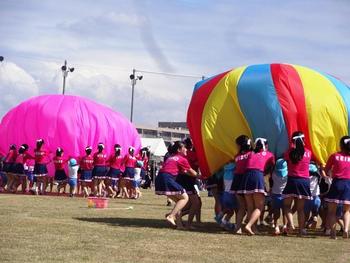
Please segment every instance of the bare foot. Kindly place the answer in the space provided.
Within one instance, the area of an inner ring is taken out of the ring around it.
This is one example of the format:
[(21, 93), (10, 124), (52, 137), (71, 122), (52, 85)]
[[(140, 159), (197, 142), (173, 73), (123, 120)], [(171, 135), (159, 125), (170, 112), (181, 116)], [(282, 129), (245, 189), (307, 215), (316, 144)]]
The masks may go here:
[(168, 221), (171, 225), (176, 226), (175, 219), (176, 218), (170, 215), (169, 215), (167, 216), (166, 217), (167, 223)]
[(344, 231), (343, 234), (343, 238), (345, 239), (349, 239), (349, 232), (348, 231)]
[(275, 236), (280, 235), (280, 230), (278, 226), (275, 228), (274, 234)]
[(252, 231), (251, 226), (250, 228), (247, 224), (244, 228), (245, 230), (248, 234), (249, 235), (251, 236), (254, 235), (256, 234)]

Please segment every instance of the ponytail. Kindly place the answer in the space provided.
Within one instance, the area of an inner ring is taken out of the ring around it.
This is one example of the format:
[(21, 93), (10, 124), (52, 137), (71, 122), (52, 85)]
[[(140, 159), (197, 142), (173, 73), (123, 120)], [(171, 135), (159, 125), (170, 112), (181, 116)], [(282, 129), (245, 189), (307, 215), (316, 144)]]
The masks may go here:
[(239, 135), (241, 136), (237, 137), (235, 141), (237, 145), (238, 145), (240, 149), (239, 148), (239, 153), (244, 153), (250, 151), (252, 148), (251, 144), (251, 140), (248, 136), (244, 135)]
[(254, 151), (256, 153), (260, 152), (261, 150), (265, 151), (266, 149), (267, 140), (264, 138), (256, 138), (255, 142), (255, 146)]
[(303, 157), (305, 152), (304, 143), (304, 135), (302, 132), (296, 131), (298, 132), (294, 132), (292, 136), (292, 141), (294, 145), (294, 146), (289, 153), (289, 157), (293, 164), (295, 164), (302, 160)]
[(342, 151), (347, 154), (350, 155), (350, 136), (343, 136), (340, 141), (340, 145), (341, 151)]

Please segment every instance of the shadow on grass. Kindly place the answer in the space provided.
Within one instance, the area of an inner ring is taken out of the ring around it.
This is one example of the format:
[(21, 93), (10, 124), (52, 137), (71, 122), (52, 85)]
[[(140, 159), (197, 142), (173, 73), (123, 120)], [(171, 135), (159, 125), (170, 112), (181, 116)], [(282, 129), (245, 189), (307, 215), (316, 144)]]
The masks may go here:
[[(114, 226), (130, 227), (143, 228), (168, 229), (173, 228), (164, 220), (160, 219), (138, 218), (118, 218), (114, 217), (102, 218), (92, 217), (94, 218), (90, 218), (78, 217), (80, 218), (73, 218), (80, 221), (95, 223), (99, 223)], [(194, 228), (190, 230), (184, 229), (183, 231), (203, 233), (216, 234), (232, 234), (232, 232), (224, 231), (217, 223), (211, 222), (206, 222), (199, 225), (194, 224)], [(263, 226), (265, 227), (259, 227), (260, 232), (257, 236), (275, 237), (272, 233), (273, 229)], [(322, 231), (308, 231), (308, 235), (302, 237), (304, 238), (318, 238), (323, 236)], [(288, 237), (293, 237), (294, 239), (297, 235), (297, 229), (294, 234), (288, 235)]]
[[(85, 218), (82, 217), (78, 218), (73, 218), (80, 221), (105, 224), (113, 226), (134, 227), (144, 228), (167, 229), (173, 228), (164, 220), (160, 219), (136, 218), (99, 218), (93, 217), (95, 218)], [(224, 231), (215, 223), (207, 222), (202, 224), (199, 226), (195, 226), (194, 229), (188, 230), (185, 229), (184, 231), (194, 232), (211, 233), (215, 234), (222, 233), (230, 233)]]

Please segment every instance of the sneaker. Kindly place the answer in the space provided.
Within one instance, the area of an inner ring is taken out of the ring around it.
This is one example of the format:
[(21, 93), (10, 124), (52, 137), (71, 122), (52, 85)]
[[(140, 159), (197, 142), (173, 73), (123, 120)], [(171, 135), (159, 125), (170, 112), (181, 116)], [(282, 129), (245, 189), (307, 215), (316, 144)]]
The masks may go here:
[(217, 214), (216, 216), (215, 214), (214, 220), (220, 225), (222, 221), (223, 215), (224, 214)]
[(225, 224), (224, 229), (227, 231), (231, 231), (235, 229), (235, 224), (229, 222)]
[(324, 234), (326, 236), (330, 236), (331, 234), (331, 229), (325, 229)]

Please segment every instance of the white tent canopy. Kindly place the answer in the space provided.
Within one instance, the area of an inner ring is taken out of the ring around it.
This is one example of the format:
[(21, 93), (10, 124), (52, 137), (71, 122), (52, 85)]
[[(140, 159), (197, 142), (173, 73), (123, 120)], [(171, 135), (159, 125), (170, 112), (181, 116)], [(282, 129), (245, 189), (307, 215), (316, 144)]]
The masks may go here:
[(167, 152), (167, 148), (163, 139), (164, 138), (141, 138), (141, 141), (142, 147), (149, 147), (151, 154), (153, 154), (155, 156), (164, 156)]

